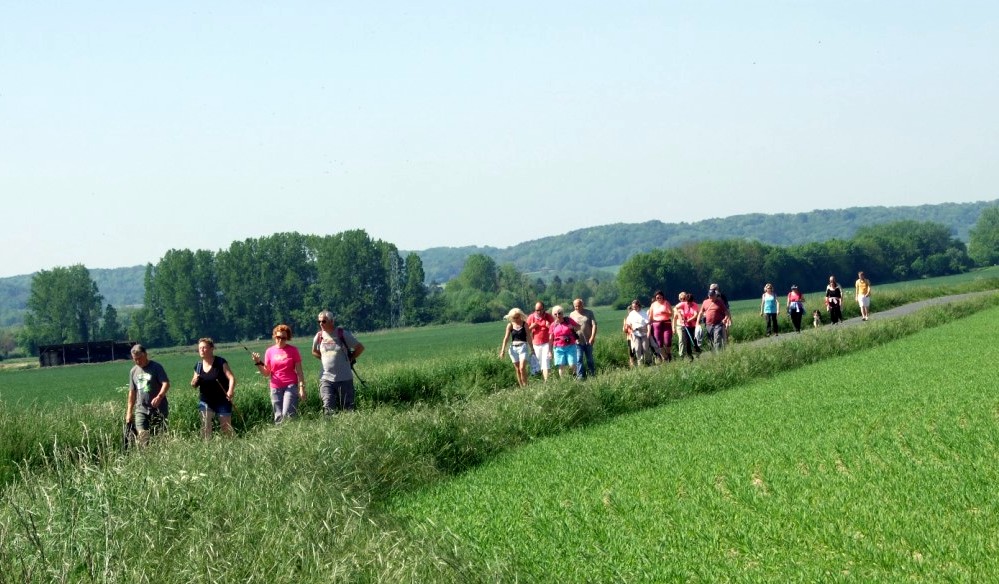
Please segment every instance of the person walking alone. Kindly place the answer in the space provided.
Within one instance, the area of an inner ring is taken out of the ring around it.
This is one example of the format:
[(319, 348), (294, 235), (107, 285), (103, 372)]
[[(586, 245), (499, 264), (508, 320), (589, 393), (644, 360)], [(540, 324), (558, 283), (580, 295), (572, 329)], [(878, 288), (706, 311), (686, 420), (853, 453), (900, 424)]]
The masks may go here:
[(871, 296), (871, 284), (862, 270), (858, 274), (858, 278), (855, 283), (855, 295), (860, 309), (862, 320), (866, 322), (869, 318), (869, 311)]

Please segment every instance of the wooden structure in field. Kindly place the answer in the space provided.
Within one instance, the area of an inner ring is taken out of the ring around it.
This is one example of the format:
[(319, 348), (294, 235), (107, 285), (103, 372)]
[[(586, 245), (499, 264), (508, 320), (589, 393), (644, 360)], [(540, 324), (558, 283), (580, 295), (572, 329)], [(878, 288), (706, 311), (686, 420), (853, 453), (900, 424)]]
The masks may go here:
[(39, 346), (39, 363), (41, 367), (86, 363), (96, 363), (131, 358), (130, 351), (135, 342), (96, 341), (92, 342)]

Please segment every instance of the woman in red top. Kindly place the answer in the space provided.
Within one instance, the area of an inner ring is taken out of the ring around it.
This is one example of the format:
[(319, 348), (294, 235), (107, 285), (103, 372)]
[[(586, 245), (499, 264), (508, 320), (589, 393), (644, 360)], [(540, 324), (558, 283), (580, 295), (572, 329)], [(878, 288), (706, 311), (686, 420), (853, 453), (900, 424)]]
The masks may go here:
[(651, 325), (652, 337), (658, 346), (658, 358), (663, 361), (671, 361), (673, 308), (661, 290), (657, 290), (653, 297), (653, 301), (649, 308), (648, 315)]

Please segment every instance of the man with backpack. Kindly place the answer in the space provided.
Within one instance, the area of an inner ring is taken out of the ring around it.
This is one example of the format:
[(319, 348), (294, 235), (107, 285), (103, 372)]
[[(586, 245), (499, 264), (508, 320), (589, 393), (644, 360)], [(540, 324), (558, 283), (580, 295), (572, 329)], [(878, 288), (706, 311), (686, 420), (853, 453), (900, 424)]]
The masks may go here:
[(355, 407), (355, 394), (353, 364), (364, 350), (364, 346), (348, 331), (336, 325), (336, 317), (327, 309), (318, 314), (319, 329), (313, 341), (312, 354), (322, 362), (322, 372), (320, 380), (320, 393), (324, 411), (327, 415), (342, 411), (353, 411)]

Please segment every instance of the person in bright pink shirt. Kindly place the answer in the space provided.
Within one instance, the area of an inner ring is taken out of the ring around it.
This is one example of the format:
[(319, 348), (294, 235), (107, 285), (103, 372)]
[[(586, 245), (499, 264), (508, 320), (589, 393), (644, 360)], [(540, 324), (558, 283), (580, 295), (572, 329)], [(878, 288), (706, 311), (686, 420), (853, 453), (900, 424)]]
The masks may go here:
[(653, 299), (648, 312), (648, 316), (651, 326), (652, 337), (658, 346), (658, 359), (667, 362), (672, 360), (671, 348), (672, 344), (673, 308), (661, 290), (657, 290), (654, 294)]
[(527, 319), (527, 323), (528, 329), (532, 335), (532, 341), (534, 352), (542, 372), (544, 380), (548, 379), (551, 363), (550, 327), (554, 321), (554, 317), (545, 311), (544, 302), (538, 301), (535, 306), (535, 310)]
[(554, 364), (558, 369), (560, 378), (569, 375), (575, 378), (575, 371), (578, 357), (577, 340), (576, 332), (580, 329), (580, 325), (572, 319), (565, 316), (562, 306), (554, 306), (552, 312), (553, 322), (550, 328), (550, 339), (554, 347)]
[(692, 362), (694, 359), (694, 352), (700, 353), (700, 348), (695, 341), (695, 336), (699, 307), (694, 301), (692, 293), (681, 292), (678, 298), (678, 303), (674, 310), (674, 320), (678, 337), (678, 346), (681, 360), (684, 356), (689, 356)]
[[(267, 349), (262, 361), (258, 352), (251, 353), (254, 363), (262, 375), (270, 378), (270, 390), (275, 424), (296, 416), (298, 403), (306, 399), (306, 385), (301, 356), (297, 348), (287, 343), (292, 337), (291, 328), (285, 324), (279, 324), (273, 330), (273, 337), (275, 344)], [(297, 394), (295, 393), (296, 383), (298, 388)]]

